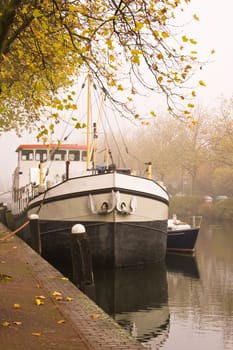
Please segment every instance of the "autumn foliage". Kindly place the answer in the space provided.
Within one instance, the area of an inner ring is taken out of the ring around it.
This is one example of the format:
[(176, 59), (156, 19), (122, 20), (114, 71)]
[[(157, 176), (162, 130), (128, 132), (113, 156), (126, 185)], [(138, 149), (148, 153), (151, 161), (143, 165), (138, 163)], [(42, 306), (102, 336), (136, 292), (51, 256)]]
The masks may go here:
[[(36, 125), (47, 112), (51, 130), (59, 120), (59, 110), (77, 109), (72, 88), (81, 75), (89, 71), (95, 83), (120, 112), (137, 115), (133, 103), (137, 95), (147, 90), (161, 93), (166, 96), (168, 111), (181, 118), (192, 118), (192, 111), (194, 107), (195, 91), (189, 88), (185, 89), (198, 61), (195, 39), (183, 33), (183, 29), (176, 25), (176, 19), (191, 0), (154, 1), (150, 0), (90, 0), (86, 1), (76, 0), (2, 0), (0, 6), (0, 132), (14, 129), (18, 132)], [(199, 20), (195, 13), (192, 20)], [(151, 114), (156, 116), (156, 110)]]

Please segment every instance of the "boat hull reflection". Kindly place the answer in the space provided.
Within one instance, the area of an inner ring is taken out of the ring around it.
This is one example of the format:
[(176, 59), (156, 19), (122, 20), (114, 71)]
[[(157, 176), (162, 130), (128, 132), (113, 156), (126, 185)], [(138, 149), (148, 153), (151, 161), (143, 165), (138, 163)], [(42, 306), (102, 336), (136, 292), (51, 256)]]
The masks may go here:
[(96, 302), (100, 307), (117, 321), (121, 325), (125, 328), (135, 337), (151, 349), (157, 349), (158, 345), (163, 343), (167, 339), (169, 330), (168, 290), (166, 269), (165, 264), (154, 264), (141, 268), (133, 268), (109, 270), (95, 270), (95, 280)]

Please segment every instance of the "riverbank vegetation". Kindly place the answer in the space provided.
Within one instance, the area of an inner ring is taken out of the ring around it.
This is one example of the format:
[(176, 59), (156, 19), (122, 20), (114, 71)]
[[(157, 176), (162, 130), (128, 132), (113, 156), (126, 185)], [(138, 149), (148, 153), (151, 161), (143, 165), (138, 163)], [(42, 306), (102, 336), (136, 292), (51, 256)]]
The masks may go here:
[(191, 216), (202, 216), (205, 220), (218, 221), (233, 221), (233, 198), (227, 198), (223, 200), (219, 200), (210, 202), (207, 202), (206, 199), (200, 196), (173, 196), (170, 201), (169, 213), (171, 218), (173, 214), (176, 214), (178, 218), (183, 218)]

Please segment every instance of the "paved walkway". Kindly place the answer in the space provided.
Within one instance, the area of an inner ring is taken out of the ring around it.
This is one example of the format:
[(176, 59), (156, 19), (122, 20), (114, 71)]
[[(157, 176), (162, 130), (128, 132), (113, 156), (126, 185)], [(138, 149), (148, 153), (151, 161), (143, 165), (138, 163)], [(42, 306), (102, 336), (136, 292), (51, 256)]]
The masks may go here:
[(44, 260), (19, 238), (15, 236), (5, 240), (1, 240), (7, 233), (7, 228), (0, 223), (0, 340), (1, 349), (8, 350), (46, 349), (67, 350), (86, 350), (90, 349), (101, 350), (114, 349), (121, 350), (143, 350), (143, 346), (135, 340), (112, 319), (59, 272)]

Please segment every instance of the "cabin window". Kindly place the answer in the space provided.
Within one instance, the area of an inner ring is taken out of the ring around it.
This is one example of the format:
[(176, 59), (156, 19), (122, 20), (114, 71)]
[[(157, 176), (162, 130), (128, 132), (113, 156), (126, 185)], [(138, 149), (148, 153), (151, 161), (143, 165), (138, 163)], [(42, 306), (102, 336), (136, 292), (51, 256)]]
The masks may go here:
[(86, 161), (87, 159), (87, 151), (82, 151), (82, 161)]
[(69, 151), (69, 155), (68, 157), (69, 161), (79, 161), (80, 159), (80, 151)]
[(33, 151), (31, 150), (22, 150), (21, 153), (21, 159), (24, 161), (33, 160), (34, 156), (33, 158)]
[(66, 151), (58, 150), (56, 151), (52, 151), (50, 152), (50, 156), (51, 160), (60, 161), (65, 160)]
[(47, 151), (45, 150), (36, 150), (35, 159), (38, 161), (42, 162), (47, 160)]

